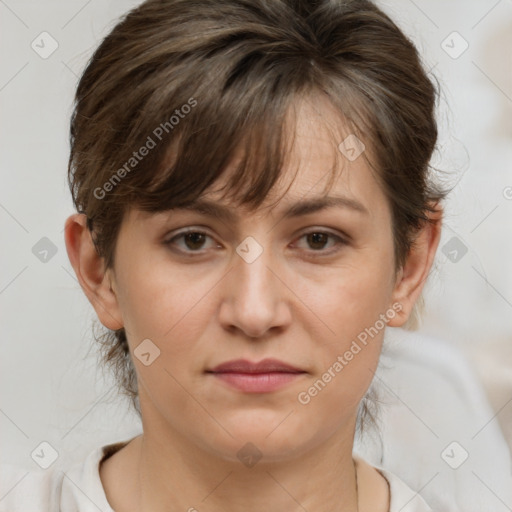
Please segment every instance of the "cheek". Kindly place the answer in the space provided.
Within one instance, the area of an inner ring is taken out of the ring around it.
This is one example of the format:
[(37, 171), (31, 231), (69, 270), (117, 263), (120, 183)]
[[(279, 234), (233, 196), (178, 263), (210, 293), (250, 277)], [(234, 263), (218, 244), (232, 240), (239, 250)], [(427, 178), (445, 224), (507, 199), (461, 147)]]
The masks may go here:
[[(387, 312), (386, 294), (381, 292), (375, 285), (374, 280), (360, 280), (341, 280), (331, 286), (326, 294), (317, 296), (321, 319), (330, 329), (323, 328), (322, 333), (328, 332), (316, 343), (318, 360), (322, 362), (317, 367), (318, 371), (296, 396), (297, 401), (305, 416), (319, 428), (336, 429), (341, 421), (346, 420), (356, 414), (358, 405), (370, 386), (379, 360), (386, 322), (381, 319), (381, 315)], [(331, 411), (327, 416), (325, 411)]]
[(366, 328), (372, 326), (383, 312), (388, 308), (392, 292), (392, 281), (390, 277), (392, 270), (392, 260), (386, 261), (386, 257), (381, 257), (379, 262), (376, 258), (366, 258), (360, 257), (358, 262), (331, 269), (319, 279), (303, 281), (297, 286), (297, 295), (302, 298), (317, 318), (322, 330), (317, 339), (323, 340), (328, 345), (342, 347)]
[(206, 271), (203, 276), (197, 269), (176, 269), (165, 260), (165, 255), (151, 258), (144, 258), (139, 254), (136, 265), (120, 265), (119, 280), (122, 284), (119, 296), (119, 301), (128, 338), (133, 351), (143, 339), (150, 339), (161, 349), (160, 362), (170, 369), (174, 366), (173, 361), (184, 361), (193, 358), (196, 363), (202, 360), (195, 353), (202, 348), (195, 345), (194, 340), (199, 339), (206, 328), (206, 323), (211, 322), (212, 313), (209, 309), (208, 292), (219, 278)]
[(391, 296), (393, 259), (381, 252), (379, 258), (359, 256), (358, 262), (338, 268), (327, 274), (313, 286), (309, 283), (303, 283), (301, 293), (308, 299), (304, 300), (315, 314), (314, 324), (320, 326), (317, 332), (310, 332), (310, 336), (317, 341), (318, 355), (322, 361), (314, 388), (306, 390), (305, 401), (317, 402), (319, 414), (328, 401), (333, 407), (340, 404), (356, 406), (365, 393), (372, 379), (379, 360), (385, 327), (395, 314), (389, 303)]
[[(165, 262), (147, 259), (143, 264), (132, 266), (137, 271), (118, 273), (123, 283), (119, 299), (129, 343), (140, 386), (145, 388), (154, 403), (159, 405), (162, 411), (166, 410), (166, 402), (171, 403), (185, 414), (199, 414), (182, 385), (188, 389), (191, 380), (204, 369), (205, 347), (197, 340), (204, 339), (204, 332), (208, 330), (207, 323), (212, 321), (212, 312), (209, 308), (207, 291), (213, 287), (218, 278), (197, 275), (187, 271), (178, 271)], [(148, 338), (159, 350), (158, 355), (151, 364), (146, 366), (137, 356), (139, 344)]]

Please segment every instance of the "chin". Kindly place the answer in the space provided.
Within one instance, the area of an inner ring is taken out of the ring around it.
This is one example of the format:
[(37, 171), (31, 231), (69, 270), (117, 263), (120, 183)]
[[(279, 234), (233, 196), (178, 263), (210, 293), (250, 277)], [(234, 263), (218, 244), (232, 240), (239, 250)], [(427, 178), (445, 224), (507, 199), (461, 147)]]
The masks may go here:
[(306, 423), (298, 418), (291, 419), (297, 413), (288, 411), (278, 414), (269, 412), (256, 414), (239, 414), (228, 423), (222, 422), (233, 438), (225, 433), (215, 439), (208, 438), (208, 449), (225, 460), (231, 462), (240, 462), (248, 467), (252, 467), (257, 464), (261, 468), (265, 463), (273, 464), (291, 460), (305, 453), (321, 442), (322, 432), (309, 432), (305, 429)]

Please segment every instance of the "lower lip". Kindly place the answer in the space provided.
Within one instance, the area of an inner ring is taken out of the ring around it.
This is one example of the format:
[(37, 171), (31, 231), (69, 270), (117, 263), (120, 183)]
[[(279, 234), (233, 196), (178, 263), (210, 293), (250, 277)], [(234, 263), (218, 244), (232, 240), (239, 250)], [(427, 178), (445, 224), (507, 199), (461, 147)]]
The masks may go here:
[(276, 372), (252, 374), (245, 373), (223, 372), (211, 374), (220, 379), (229, 385), (241, 391), (249, 393), (263, 393), (275, 391), (279, 389), (303, 375), (303, 373), (298, 373)]

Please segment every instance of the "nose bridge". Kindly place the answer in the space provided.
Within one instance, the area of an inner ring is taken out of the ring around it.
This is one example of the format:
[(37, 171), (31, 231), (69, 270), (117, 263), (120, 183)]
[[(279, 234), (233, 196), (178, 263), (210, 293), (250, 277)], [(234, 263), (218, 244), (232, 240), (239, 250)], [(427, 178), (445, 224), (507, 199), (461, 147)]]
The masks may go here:
[(270, 292), (269, 287), (271, 285), (269, 282), (272, 275), (268, 267), (272, 267), (272, 255), (269, 243), (261, 244), (252, 236), (248, 236), (239, 244), (236, 250), (239, 260), (235, 264), (235, 271), (243, 289), (245, 293), (260, 294), (266, 290)]
[(252, 236), (248, 236), (237, 246), (233, 268), (229, 274), (229, 284), (222, 308), (221, 321), (225, 324), (234, 325), (251, 337), (260, 336), (269, 329), (285, 322), (285, 317), (279, 318), (283, 311), (282, 298), (279, 294), (283, 291), (271, 269), (278, 266), (276, 259), (272, 253), (269, 244), (261, 243)]

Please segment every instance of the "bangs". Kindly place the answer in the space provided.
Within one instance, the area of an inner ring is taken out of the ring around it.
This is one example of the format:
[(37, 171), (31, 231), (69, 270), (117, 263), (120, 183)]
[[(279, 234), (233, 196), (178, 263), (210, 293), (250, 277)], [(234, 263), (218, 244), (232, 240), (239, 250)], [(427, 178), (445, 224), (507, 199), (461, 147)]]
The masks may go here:
[[(141, 69), (135, 65), (126, 74), (125, 81), (139, 84), (122, 97), (110, 93), (117, 117), (114, 134), (111, 127), (105, 140), (113, 139), (115, 151), (101, 151), (109, 157), (103, 164), (105, 182), (115, 180), (114, 186), (100, 199), (104, 211), (109, 202), (113, 209), (123, 205), (123, 213), (131, 207), (150, 212), (170, 210), (194, 201), (231, 169), (225, 190), (235, 205), (246, 205), (250, 208), (258, 208), (286, 170), (295, 145), (296, 108), (302, 101), (320, 94), (329, 98), (330, 104), (340, 115), (340, 125), (326, 128), (331, 132), (335, 162), (329, 170), (331, 177), (327, 187), (332, 186), (339, 160), (340, 126), (350, 127), (348, 132), (362, 134), (343, 112), (350, 106), (351, 117), (358, 116), (363, 106), (350, 86), (340, 91), (340, 83), (322, 83), (322, 74), (314, 61), (301, 54), (293, 56), (264, 54), (259, 50), (248, 54), (246, 41), (240, 48), (240, 59), (236, 60), (236, 48), (213, 55), (208, 54), (202, 59), (189, 62), (184, 58), (177, 65), (151, 63), (151, 79), (141, 80)], [(185, 66), (187, 81), (182, 79)]]
[[(296, 146), (297, 106), (321, 91), (311, 88), (279, 97), (265, 98), (255, 98), (237, 93), (238, 107), (235, 114), (232, 109), (232, 98), (226, 93), (220, 101), (214, 101), (218, 122), (205, 126), (200, 119), (211, 118), (210, 105), (197, 105), (194, 112), (182, 121), (181, 131), (168, 140), (160, 142), (165, 149), (158, 154), (159, 162), (146, 161), (125, 185), (130, 195), (129, 202), (133, 207), (150, 212), (158, 212), (180, 207), (193, 202), (223, 178), (227, 178), (222, 189), (218, 189), (234, 208), (244, 206), (253, 209), (260, 207), (276, 184), (286, 177), (289, 183), (277, 201), (284, 196), (292, 184), (299, 170), (300, 162), (292, 168), (292, 159)], [(331, 188), (336, 178), (341, 154), (338, 148), (341, 129), (346, 130), (346, 134), (357, 132), (362, 138), (361, 132), (354, 123), (343, 117), (343, 121), (335, 126), (322, 122), (331, 139), (333, 159), (332, 165), (324, 170), (321, 180), (328, 178), (323, 194)], [(314, 106), (314, 100), (309, 103)]]

